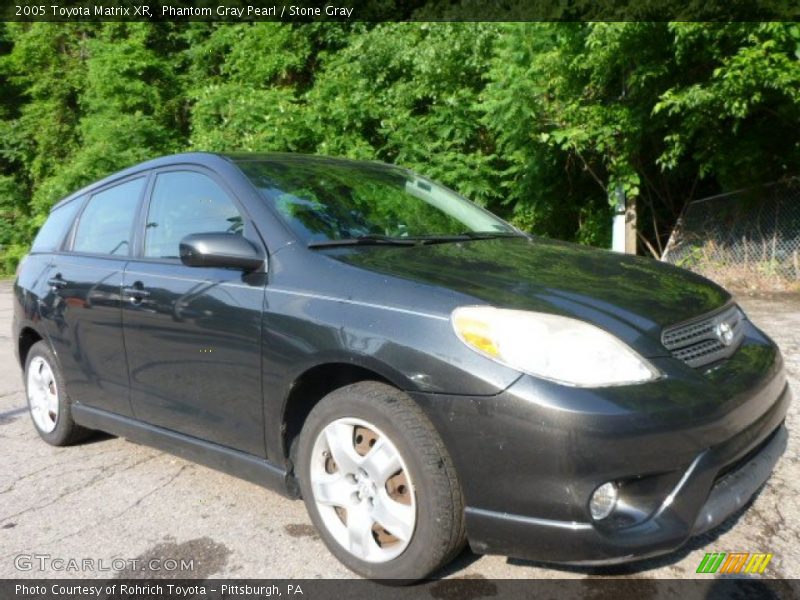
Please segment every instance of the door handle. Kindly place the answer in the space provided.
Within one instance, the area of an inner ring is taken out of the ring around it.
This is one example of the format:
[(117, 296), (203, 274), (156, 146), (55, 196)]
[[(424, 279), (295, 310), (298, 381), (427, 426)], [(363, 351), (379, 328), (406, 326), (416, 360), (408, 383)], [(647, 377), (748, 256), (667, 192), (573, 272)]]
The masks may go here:
[(132, 303), (139, 303), (144, 298), (150, 296), (150, 292), (141, 288), (141, 287), (134, 286), (132, 287), (127, 287), (122, 289), (123, 295), (129, 297)]
[(59, 289), (63, 288), (67, 285), (67, 281), (62, 278), (60, 274), (55, 275), (57, 276), (47, 279), (47, 283), (51, 288), (55, 289)]

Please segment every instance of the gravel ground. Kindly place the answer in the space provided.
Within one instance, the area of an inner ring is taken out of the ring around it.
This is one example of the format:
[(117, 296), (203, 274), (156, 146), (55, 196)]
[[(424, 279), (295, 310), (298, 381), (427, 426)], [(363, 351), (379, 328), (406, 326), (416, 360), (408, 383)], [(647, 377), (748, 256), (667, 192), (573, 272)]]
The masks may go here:
[[(133, 573), (95, 569), (81, 574), (52, 569), (20, 571), (15, 565), (18, 554), (45, 554), (55, 558), (91, 558), (109, 568), (113, 560), (155, 557), (194, 560), (194, 570), (179, 574), (192, 577), (307, 578), (347, 578), (353, 575), (335, 560), (315, 534), (301, 502), (295, 502), (241, 480), (122, 439), (98, 435), (89, 442), (72, 448), (53, 448), (38, 439), (27, 413), (21, 377), (13, 353), (11, 335), (11, 284), (0, 281), (0, 546), (0, 578), (25, 577), (111, 577)], [(445, 577), (490, 578), (585, 578), (593, 575), (646, 578), (695, 578), (695, 569), (706, 552), (771, 552), (775, 555), (764, 577), (800, 578), (800, 469), (798, 438), (798, 402), (793, 403), (787, 422), (791, 431), (789, 447), (772, 478), (748, 510), (669, 556), (608, 570), (558, 568), (495, 556), (477, 556), (466, 551), (439, 576)], [(739, 299), (751, 318), (777, 340), (783, 351), (793, 389), (800, 390), (800, 295)], [(158, 577), (165, 571), (136, 574)]]

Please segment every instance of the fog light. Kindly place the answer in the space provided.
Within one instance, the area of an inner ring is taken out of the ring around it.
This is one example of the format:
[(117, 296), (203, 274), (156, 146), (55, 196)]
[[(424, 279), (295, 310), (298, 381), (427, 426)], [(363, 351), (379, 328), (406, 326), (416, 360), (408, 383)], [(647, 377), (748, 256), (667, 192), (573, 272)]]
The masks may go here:
[(618, 495), (618, 490), (616, 485), (612, 482), (607, 482), (598, 487), (594, 492), (591, 497), (589, 506), (592, 518), (596, 520), (600, 520), (606, 518), (613, 510), (617, 501)]

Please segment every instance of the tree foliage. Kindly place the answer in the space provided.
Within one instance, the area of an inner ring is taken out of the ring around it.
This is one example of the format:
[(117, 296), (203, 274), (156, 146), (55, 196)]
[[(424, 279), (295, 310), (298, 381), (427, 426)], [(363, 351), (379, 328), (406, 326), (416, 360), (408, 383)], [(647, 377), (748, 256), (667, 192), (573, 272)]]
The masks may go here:
[(294, 151), (384, 160), (410, 166), (480, 202), (526, 229), (546, 235), (600, 246), (609, 244), (611, 217), (609, 194), (620, 188), (639, 204), (639, 230), (645, 245), (658, 250), (685, 203), (692, 198), (798, 174), (800, 163), (800, 28), (794, 23), (474, 23), (442, 22), (365, 24), (73, 23), (0, 23), (0, 270), (11, 271), (52, 204), (63, 195), (110, 172), (153, 156), (188, 149), (220, 151)]

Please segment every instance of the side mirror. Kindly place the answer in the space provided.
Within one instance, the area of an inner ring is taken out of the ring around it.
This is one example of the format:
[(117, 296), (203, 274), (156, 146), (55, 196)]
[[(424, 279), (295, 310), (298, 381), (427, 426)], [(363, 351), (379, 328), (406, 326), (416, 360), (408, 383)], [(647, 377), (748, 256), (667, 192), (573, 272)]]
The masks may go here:
[(232, 233), (198, 233), (188, 235), (181, 240), (179, 246), (180, 257), (183, 264), (194, 267), (214, 267), (238, 269), (245, 271), (252, 271), (262, 266), (264, 258), (256, 247), (241, 235)]

